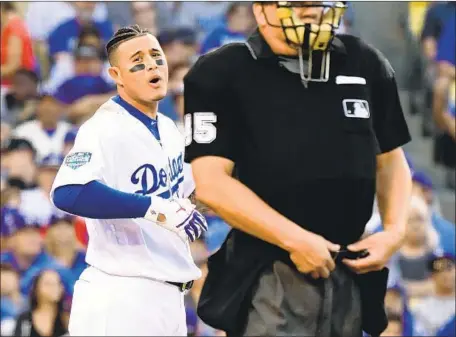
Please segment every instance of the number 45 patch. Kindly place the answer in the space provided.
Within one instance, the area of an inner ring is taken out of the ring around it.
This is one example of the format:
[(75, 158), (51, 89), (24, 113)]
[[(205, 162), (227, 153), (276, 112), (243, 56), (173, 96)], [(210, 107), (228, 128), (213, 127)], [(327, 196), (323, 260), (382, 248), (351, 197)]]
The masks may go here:
[(193, 139), (196, 143), (203, 144), (207, 144), (211, 143), (216, 139), (217, 133), (217, 129), (213, 124), (217, 122), (217, 116), (212, 112), (194, 112), (193, 115), (193, 122), (192, 119), (192, 114), (186, 114), (184, 119), (185, 131), (185, 145), (187, 146), (191, 144)]

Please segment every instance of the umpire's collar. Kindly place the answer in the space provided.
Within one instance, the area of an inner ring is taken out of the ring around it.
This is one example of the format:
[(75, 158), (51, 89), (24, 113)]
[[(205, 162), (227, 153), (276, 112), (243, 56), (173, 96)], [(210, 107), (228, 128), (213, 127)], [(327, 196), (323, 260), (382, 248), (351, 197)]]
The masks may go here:
[[(273, 58), (277, 56), (273, 51), (260, 32), (257, 28), (254, 33), (247, 40), (246, 44), (251, 54), (254, 59), (264, 59)], [(338, 53), (345, 54), (347, 53), (344, 43), (338, 37), (334, 37), (332, 43), (331, 41), (330, 50)]]

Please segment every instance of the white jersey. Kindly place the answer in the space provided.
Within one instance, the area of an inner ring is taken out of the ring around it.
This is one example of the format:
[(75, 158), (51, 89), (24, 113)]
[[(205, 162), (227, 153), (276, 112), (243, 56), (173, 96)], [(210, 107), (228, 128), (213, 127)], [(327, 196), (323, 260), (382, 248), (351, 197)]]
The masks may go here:
[[(51, 194), (57, 187), (72, 184), (84, 184), (96, 180), (110, 187), (124, 192), (158, 196), (165, 198), (173, 196), (189, 197), (183, 189), (184, 181), (184, 138), (172, 120), (158, 112), (157, 119), (161, 142), (157, 140), (149, 129), (136, 116), (141, 113), (130, 106), (123, 104), (125, 108), (118, 104), (115, 97), (103, 104), (93, 116), (80, 127), (73, 148), (66, 157), (55, 179)], [(201, 271), (194, 263), (188, 243), (184, 243), (177, 234), (143, 218), (103, 220), (86, 218), (86, 223), (89, 239), (86, 258), (88, 264), (109, 274), (124, 276), (145, 277), (163, 281), (182, 282), (198, 279), (201, 275)], [(186, 178), (193, 180), (190, 172)]]
[(49, 135), (42, 127), (40, 121), (34, 120), (23, 123), (15, 129), (15, 136), (19, 138), (24, 138), (31, 142), (37, 153), (37, 161), (39, 162), (49, 155), (61, 155), (63, 152), (64, 144), (64, 140), (67, 133), (72, 127), (69, 123), (62, 121), (58, 121), (56, 129), (52, 135)]

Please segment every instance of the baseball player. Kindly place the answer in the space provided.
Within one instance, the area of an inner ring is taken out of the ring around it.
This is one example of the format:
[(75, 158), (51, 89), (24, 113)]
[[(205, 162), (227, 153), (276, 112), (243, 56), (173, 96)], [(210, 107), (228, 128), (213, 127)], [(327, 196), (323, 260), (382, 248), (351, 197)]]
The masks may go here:
[(201, 274), (190, 255), (189, 242), (196, 240), (207, 228), (207, 222), (187, 198), (191, 189), (184, 191), (184, 139), (173, 122), (157, 111), (158, 101), (165, 97), (167, 89), (168, 69), (164, 54), (156, 38), (138, 26), (119, 29), (107, 45), (107, 52), (111, 67), (108, 71), (117, 85), (118, 94), (99, 108), (92, 118), (80, 127), (73, 149), (68, 153), (56, 177), (51, 194), (54, 204), (63, 211), (85, 217), (89, 236), (86, 261), (89, 266), (82, 274), (75, 287), (69, 326), (70, 336), (186, 336), (186, 321), (183, 294)]

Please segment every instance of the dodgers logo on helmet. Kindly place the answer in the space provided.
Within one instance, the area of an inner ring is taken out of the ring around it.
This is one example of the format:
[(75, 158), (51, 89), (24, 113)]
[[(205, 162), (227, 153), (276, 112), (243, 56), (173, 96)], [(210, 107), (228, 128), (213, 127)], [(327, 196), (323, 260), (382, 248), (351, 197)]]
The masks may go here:
[[(153, 164), (144, 164), (134, 171), (131, 177), (131, 182), (136, 185), (140, 185), (142, 188), (134, 192), (142, 195), (155, 194), (166, 199), (171, 197), (171, 195), (168, 186), (168, 176), (164, 168), (157, 169)], [(171, 191), (173, 195), (177, 193), (179, 189), (179, 185), (184, 181), (183, 172), (183, 155), (181, 154), (176, 158), (169, 160), (168, 165), (169, 165), (171, 182), (170, 181)], [(157, 194), (162, 188), (163, 192)]]

